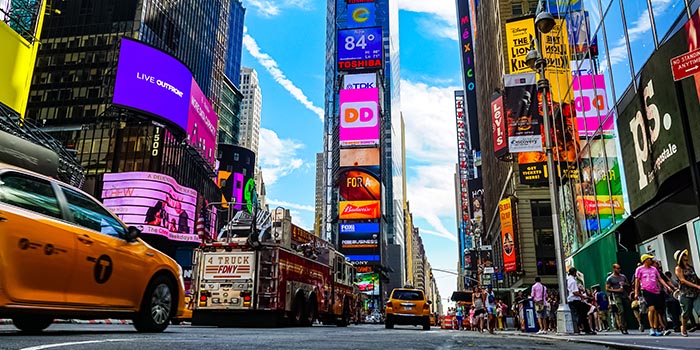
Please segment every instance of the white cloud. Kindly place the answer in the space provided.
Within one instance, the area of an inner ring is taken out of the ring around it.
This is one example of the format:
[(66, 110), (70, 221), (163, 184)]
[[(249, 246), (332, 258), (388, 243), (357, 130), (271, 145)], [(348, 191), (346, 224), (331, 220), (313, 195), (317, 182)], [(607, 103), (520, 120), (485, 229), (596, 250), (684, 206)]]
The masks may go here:
[(457, 18), (456, 11), (456, 2), (453, 0), (401, 0), (399, 3), (400, 10), (411, 12), (427, 14), (434, 20), (419, 20), (419, 25), (425, 29), (428, 33), (438, 37), (458, 40)]
[(256, 42), (247, 32), (247, 28), (244, 28), (243, 44), (246, 50), (272, 75), (273, 79), (292, 95), (293, 97), (308, 109), (315, 113), (321, 121), (323, 121), (324, 111), (323, 109), (314, 105), (308, 98), (301, 89), (296, 86), (293, 82), (286, 77), (284, 73), (280, 70), (277, 62), (267, 54), (261, 51), (260, 48)]
[(268, 18), (277, 16), (281, 13), (282, 9), (289, 8), (295, 8), (307, 10), (311, 9), (312, 0), (244, 0), (244, 5), (255, 8), (260, 15)]
[(314, 212), (315, 210), (314, 206), (308, 205), (300, 204), (268, 198), (267, 198), (265, 202), (271, 206), (278, 206), (282, 207), (286, 209), (296, 209), (298, 210)]
[(303, 144), (291, 139), (280, 139), (278, 135), (272, 130), (261, 128), (260, 131), (259, 157), (259, 164), (265, 176), (266, 185), (270, 185), (276, 182), (279, 178), (283, 177), (300, 168), (303, 164), (303, 160), (298, 158), (297, 151), (305, 146)]
[(404, 170), (408, 175), (407, 183), (408, 197), (414, 217), (423, 219), (431, 226), (427, 228), (421, 227), (421, 232), (445, 238), (457, 242), (457, 236), (443, 225), (441, 218), (448, 218), (454, 221), (455, 207), (455, 195), (453, 177), (456, 160), (456, 132), (454, 112), (454, 91), (460, 89), (456, 86), (438, 87), (406, 80), (401, 80), (401, 94), (402, 108), (406, 129), (405, 137), (407, 157), (421, 164)]
[(308, 230), (312, 229), (312, 226), (308, 225), (308, 224), (304, 219), (302, 213), (296, 210), (290, 210), (290, 214), (292, 218), (292, 223), (299, 227), (303, 229)]

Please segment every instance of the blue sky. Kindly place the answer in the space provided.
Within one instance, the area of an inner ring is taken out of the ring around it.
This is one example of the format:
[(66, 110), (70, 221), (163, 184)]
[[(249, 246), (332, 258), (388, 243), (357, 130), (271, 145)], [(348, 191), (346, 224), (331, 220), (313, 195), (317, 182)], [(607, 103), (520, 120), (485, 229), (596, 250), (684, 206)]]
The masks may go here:
[[(267, 188), (267, 199), (270, 207), (281, 206), (292, 210), (293, 222), (307, 229), (312, 229), (314, 216), (315, 154), (322, 151), (323, 110), (324, 94), (326, 0), (242, 0), (246, 9), (243, 65), (257, 69), (263, 97), (259, 158)], [(453, 172), (457, 154), (453, 104), (453, 91), (461, 87), (461, 76), (454, 0), (400, 0), (401, 100), (406, 126), (408, 194), (416, 226), (420, 227), (428, 258), (434, 268), (456, 271), (458, 261), (455, 217)], [(456, 276), (435, 272), (442, 298), (449, 298), (456, 285)]]

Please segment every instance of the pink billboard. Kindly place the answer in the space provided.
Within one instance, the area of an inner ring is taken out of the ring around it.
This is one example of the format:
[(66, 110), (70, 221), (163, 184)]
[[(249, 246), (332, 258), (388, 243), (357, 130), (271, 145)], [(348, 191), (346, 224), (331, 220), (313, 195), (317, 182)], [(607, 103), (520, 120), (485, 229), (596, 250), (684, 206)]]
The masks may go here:
[(380, 91), (376, 88), (369, 88), (367, 89), (362, 89), (340, 90), (340, 119), (339, 140), (340, 146), (363, 145), (378, 145), (380, 132), (378, 100)]
[(189, 143), (198, 150), (201, 155), (213, 166), (215, 166), (215, 157), (218, 117), (205, 94), (203, 93), (194, 79), (192, 79), (191, 91), (188, 117), (187, 134), (189, 139)]
[(612, 117), (605, 119), (610, 110), (607, 98), (605, 80), (603, 75), (582, 75), (573, 77), (574, 102), (576, 111), (578, 131), (580, 136), (593, 135), (600, 126), (601, 121), (606, 120), (602, 128), (603, 133), (608, 133), (614, 131), (614, 118)]

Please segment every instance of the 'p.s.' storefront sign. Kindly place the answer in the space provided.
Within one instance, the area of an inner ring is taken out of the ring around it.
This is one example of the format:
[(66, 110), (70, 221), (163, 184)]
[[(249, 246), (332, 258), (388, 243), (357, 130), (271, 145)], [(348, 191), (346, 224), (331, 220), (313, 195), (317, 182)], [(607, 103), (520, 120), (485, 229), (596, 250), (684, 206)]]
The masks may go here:
[[(623, 108), (617, 121), (631, 210), (634, 211), (656, 196), (660, 187), (673, 175), (688, 167), (689, 163), (682, 131), (677, 97), (674, 89), (668, 87), (674, 86), (669, 62), (671, 58), (687, 50), (686, 32), (679, 31), (652, 56), (642, 70), (637, 91), (630, 91), (622, 100), (631, 102)], [(687, 98), (686, 102), (691, 120), (699, 118), (700, 106), (697, 99)], [(687, 96), (697, 96), (694, 85), (688, 80), (683, 87)], [(696, 129), (699, 123), (692, 123)], [(697, 130), (691, 130), (694, 136)]]

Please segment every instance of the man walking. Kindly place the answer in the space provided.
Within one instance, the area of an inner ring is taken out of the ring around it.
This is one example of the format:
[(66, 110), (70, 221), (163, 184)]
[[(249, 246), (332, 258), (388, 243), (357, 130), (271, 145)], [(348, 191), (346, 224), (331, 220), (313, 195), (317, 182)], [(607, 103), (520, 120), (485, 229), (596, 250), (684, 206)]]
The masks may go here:
[(589, 323), (587, 319), (587, 315), (591, 307), (581, 301), (582, 293), (581, 293), (576, 279), (577, 269), (573, 268), (568, 269), (567, 284), (567, 301), (571, 310), (575, 312), (577, 323), (574, 328), (574, 333), (579, 333), (579, 327), (582, 327), (586, 335), (593, 335), (598, 334), (591, 330)]
[(635, 273), (635, 298), (643, 297), (648, 307), (648, 317), (651, 328), (649, 336), (660, 336), (664, 334), (658, 331), (659, 321), (658, 310), (662, 310), (665, 306), (665, 301), (661, 291), (660, 285), (672, 293), (671, 289), (665, 281), (661, 278), (658, 269), (652, 266), (654, 257), (649, 254), (643, 254), (640, 259), (643, 265), (638, 267)]
[(606, 290), (610, 295), (610, 299), (612, 302), (611, 308), (614, 318), (616, 327), (620, 330), (622, 334), (628, 334), (626, 321), (625, 318), (625, 313), (629, 306), (630, 305), (628, 295), (630, 289), (630, 285), (629, 281), (625, 275), (621, 273), (621, 266), (618, 264), (612, 264), (613, 273), (606, 279)]
[(545, 309), (545, 304), (547, 292), (546, 291), (546, 287), (542, 285), (540, 277), (535, 277), (535, 283), (532, 287), (531, 295), (534, 302), (535, 312), (539, 326), (539, 330), (536, 334), (546, 334), (547, 330), (545, 316), (546, 318)]

